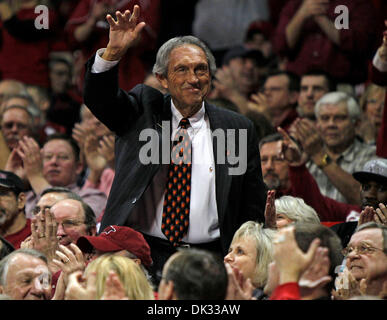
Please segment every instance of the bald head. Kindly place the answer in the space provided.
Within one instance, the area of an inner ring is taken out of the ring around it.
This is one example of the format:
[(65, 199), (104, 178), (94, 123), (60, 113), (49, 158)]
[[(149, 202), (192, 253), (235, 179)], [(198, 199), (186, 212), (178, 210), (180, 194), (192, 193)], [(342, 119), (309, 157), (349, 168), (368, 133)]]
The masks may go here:
[(92, 235), (96, 235), (96, 224), (94, 212), (92, 210), (87, 204), (82, 201), (71, 199), (65, 199), (57, 202), (52, 206), (51, 211), (58, 225), (57, 234), (60, 244), (67, 246), (71, 243), (76, 243), (76, 242), (80, 236)]

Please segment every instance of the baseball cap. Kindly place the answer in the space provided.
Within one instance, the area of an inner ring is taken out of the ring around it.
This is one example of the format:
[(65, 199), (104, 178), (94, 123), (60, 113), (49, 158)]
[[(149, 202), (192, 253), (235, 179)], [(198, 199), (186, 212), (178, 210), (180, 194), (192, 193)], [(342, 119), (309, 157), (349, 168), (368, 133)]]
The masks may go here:
[(364, 183), (372, 180), (380, 183), (384, 185), (387, 185), (387, 159), (374, 159), (368, 161), (364, 164), (363, 169), (362, 171), (358, 171), (353, 173), (353, 177), (358, 181), (361, 183)]
[(267, 61), (265, 57), (263, 55), (261, 51), (253, 49), (248, 49), (243, 46), (236, 46), (227, 51), (224, 55), (222, 65), (226, 65), (233, 59), (237, 57), (248, 57), (253, 59), (258, 67), (262, 67), (266, 65)]
[(98, 236), (81, 236), (77, 241), (77, 246), (84, 252), (91, 252), (94, 248), (100, 251), (107, 252), (111, 252), (123, 250), (127, 250), (141, 260), (141, 263), (148, 267), (152, 264), (152, 259), (150, 253), (150, 248), (148, 244), (141, 233), (136, 231), (130, 227), (124, 226), (110, 225), (103, 230)]
[(3, 170), (0, 170), (0, 186), (7, 188), (9, 188), (16, 192), (18, 194), (24, 190), (24, 185), (22, 180), (15, 174), (11, 172)]

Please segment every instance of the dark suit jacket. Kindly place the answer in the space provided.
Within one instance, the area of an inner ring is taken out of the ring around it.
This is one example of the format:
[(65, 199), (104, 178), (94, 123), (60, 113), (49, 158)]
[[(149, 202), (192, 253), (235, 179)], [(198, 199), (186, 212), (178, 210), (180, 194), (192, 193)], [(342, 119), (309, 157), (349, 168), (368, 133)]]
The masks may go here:
[[(162, 121), (171, 121), (170, 95), (163, 95), (157, 90), (144, 85), (138, 85), (129, 92), (125, 92), (118, 87), (117, 67), (105, 72), (97, 74), (91, 73), (91, 67), (94, 61), (93, 57), (87, 62), (84, 90), (84, 102), (97, 118), (116, 134), (115, 155), (116, 174), (108, 200), (106, 210), (102, 220), (100, 230), (111, 224), (124, 225), (133, 208), (151, 182), (157, 171), (161, 168), (161, 164), (142, 164), (139, 159), (139, 151), (148, 141), (139, 141), (139, 135), (142, 130), (151, 128), (157, 130), (159, 138), (160, 163), (163, 138), (161, 132)], [(263, 223), (267, 188), (263, 181), (262, 176), (257, 136), (252, 122), (245, 117), (233, 112), (205, 103), (205, 110), (208, 116), (211, 130), (222, 129), (247, 129), (247, 169), (244, 175), (228, 175), (228, 168), (233, 166), (226, 160), (226, 164), (218, 164), (216, 160), (218, 158), (216, 140), (213, 141), (215, 161), (216, 197), (222, 247), (225, 255), (235, 232), (243, 222), (250, 220), (257, 220)], [(239, 141), (236, 137), (236, 155), (240, 154), (237, 146)]]

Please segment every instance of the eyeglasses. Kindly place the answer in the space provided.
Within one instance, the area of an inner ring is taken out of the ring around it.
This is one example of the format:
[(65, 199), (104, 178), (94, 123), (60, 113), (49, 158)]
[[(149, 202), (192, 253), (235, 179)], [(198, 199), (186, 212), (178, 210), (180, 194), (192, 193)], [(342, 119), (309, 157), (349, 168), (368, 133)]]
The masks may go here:
[(358, 246), (354, 247), (350, 246), (343, 249), (342, 252), (343, 256), (346, 257), (351, 253), (355, 251), (356, 249), (357, 254), (365, 255), (374, 253), (376, 251), (385, 251), (382, 249), (377, 248), (370, 246), (371, 245), (364, 243), (362, 243)]
[(81, 225), (85, 223), (81, 221), (71, 220), (65, 220), (57, 225), (61, 225), (64, 230), (72, 229), (73, 228)]

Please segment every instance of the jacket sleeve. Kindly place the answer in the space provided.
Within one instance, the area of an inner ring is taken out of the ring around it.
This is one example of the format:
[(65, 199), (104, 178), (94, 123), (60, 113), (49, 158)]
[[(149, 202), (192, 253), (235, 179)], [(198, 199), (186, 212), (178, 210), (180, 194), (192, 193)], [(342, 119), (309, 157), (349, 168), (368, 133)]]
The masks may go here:
[(297, 282), (288, 282), (290, 283), (285, 283), (276, 287), (273, 293), (270, 297), (269, 300), (301, 300), (299, 286)]
[(302, 198), (309, 205), (315, 209), (322, 222), (327, 221), (345, 221), (348, 214), (353, 210), (360, 212), (360, 207), (336, 201), (335, 200), (322, 195), (316, 181), (309, 172), (305, 165), (294, 167), (289, 166), (289, 178), (291, 182), (293, 196)]

